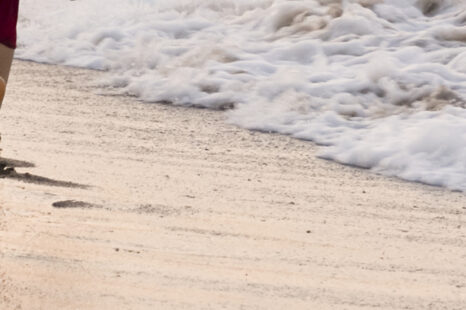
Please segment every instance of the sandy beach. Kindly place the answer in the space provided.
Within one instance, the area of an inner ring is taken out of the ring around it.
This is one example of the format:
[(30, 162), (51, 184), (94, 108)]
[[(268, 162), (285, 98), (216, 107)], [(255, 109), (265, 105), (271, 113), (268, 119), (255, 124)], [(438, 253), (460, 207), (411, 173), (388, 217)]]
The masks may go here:
[(224, 112), (142, 103), (131, 97), (114, 96), (89, 84), (100, 77), (101, 72), (16, 61), (6, 99), (0, 113), (1, 157), (24, 161), (14, 173), (0, 179), (0, 309), (359, 309), (463, 309), (466, 302), (466, 194), (377, 175), (369, 171), (341, 165), (316, 158), (318, 149), (314, 144), (280, 135), (252, 132), (226, 124)]

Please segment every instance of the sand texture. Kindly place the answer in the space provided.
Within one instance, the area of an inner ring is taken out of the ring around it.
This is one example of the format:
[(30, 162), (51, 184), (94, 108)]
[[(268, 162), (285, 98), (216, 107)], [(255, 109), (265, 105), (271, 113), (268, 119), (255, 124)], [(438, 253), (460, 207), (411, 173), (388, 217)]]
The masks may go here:
[(132, 98), (98, 94), (107, 91), (88, 86), (88, 82), (100, 78), (98, 72), (16, 61), (7, 97), (0, 113), (1, 146), (4, 166), (18, 166), (15, 171), (1, 172), (0, 180), (0, 309), (360, 309), (463, 309), (466, 304), (466, 194), (375, 175), (368, 171), (340, 165), (316, 158), (317, 147), (311, 143), (276, 135), (246, 131), (225, 123), (223, 112), (141, 103)]

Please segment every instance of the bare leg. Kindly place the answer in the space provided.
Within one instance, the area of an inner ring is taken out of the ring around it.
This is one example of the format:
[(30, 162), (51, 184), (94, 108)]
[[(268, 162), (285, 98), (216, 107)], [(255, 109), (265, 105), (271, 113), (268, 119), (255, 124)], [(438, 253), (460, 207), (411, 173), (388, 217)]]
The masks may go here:
[(6, 83), (2, 77), (0, 75), (0, 108), (1, 108), (2, 103), (5, 93), (6, 87)]
[(0, 44), (0, 108), (2, 103), (5, 91), (6, 83), (7, 83), (10, 70), (13, 58), (14, 50), (5, 46), (2, 44)]

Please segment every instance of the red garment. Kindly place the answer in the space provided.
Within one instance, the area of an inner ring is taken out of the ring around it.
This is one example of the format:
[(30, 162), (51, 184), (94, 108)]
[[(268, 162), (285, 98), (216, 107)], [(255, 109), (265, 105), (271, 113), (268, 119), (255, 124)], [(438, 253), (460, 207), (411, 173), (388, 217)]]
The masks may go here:
[(0, 0), (0, 43), (8, 47), (12, 48), (16, 48), (16, 27), (18, 15), (19, 0)]

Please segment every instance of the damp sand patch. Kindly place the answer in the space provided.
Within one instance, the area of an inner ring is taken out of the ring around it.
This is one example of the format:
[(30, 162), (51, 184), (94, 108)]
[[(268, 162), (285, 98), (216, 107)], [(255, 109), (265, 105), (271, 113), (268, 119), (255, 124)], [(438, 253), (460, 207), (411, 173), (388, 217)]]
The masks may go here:
[(102, 209), (103, 207), (102, 205), (90, 203), (82, 201), (70, 200), (63, 200), (65, 201), (61, 201), (55, 202), (51, 205), (55, 208), (62, 209), (71, 208), (92, 209)]

